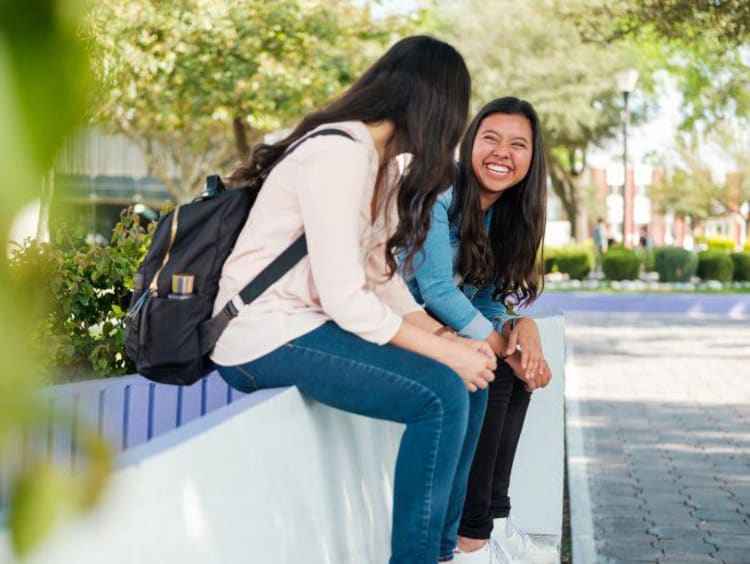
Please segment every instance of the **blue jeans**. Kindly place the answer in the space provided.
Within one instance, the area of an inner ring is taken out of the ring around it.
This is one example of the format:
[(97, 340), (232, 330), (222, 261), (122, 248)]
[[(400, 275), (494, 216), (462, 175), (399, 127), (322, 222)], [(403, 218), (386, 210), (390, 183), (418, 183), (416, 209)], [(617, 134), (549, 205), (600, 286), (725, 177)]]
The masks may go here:
[(433, 564), (439, 560), (451, 560), (463, 506), (469, 470), (481, 427), (487, 400), (487, 390), (470, 394), (457, 374), (443, 364), (417, 354), (389, 345), (380, 346), (366, 341), (328, 321), (322, 326), (286, 344), (258, 359), (239, 366), (218, 367), (219, 373), (232, 386), (247, 393), (262, 388), (296, 385), (303, 394), (330, 406), (353, 413), (406, 424), (396, 462), (390, 564)]

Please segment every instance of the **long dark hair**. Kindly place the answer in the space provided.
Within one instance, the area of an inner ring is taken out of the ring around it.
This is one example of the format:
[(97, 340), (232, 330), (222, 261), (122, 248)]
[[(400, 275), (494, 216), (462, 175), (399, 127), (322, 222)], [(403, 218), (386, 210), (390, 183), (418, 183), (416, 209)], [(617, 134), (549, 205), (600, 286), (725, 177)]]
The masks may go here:
[[(481, 286), (489, 282), (496, 284), (494, 298), (508, 305), (531, 304), (543, 288), (541, 245), (544, 237), (546, 218), (547, 180), (543, 139), (539, 118), (529, 102), (513, 97), (502, 97), (487, 103), (472, 120), (461, 144), (459, 172), (450, 217), (451, 222), (460, 222), (460, 245), (458, 269), (464, 280)], [(525, 116), (531, 124), (533, 153), (528, 173), (519, 183), (504, 191), (492, 207), (493, 212), (489, 234), (485, 230), (479, 194), (479, 182), (472, 167), (472, 155), (475, 138), (483, 120), (496, 113)]]
[(395, 254), (406, 251), (408, 259), (421, 249), (429, 227), (432, 207), (439, 193), (455, 181), (456, 172), (452, 154), (459, 141), (468, 116), (470, 77), (462, 56), (449, 44), (428, 36), (412, 36), (397, 42), (376, 62), (340, 97), (321, 110), (307, 115), (289, 136), (273, 145), (259, 144), (253, 151), (249, 162), (235, 171), (230, 178), (232, 185), (248, 185), (252, 188), (259, 187), (275, 163), (289, 146), (315, 128), (326, 123), (354, 120), (370, 123), (389, 119), (394, 125), (394, 137), (389, 143), (390, 152), (408, 152), (414, 155), (398, 187), (397, 198), (399, 225), (387, 244), (386, 259), (390, 275), (396, 270)]

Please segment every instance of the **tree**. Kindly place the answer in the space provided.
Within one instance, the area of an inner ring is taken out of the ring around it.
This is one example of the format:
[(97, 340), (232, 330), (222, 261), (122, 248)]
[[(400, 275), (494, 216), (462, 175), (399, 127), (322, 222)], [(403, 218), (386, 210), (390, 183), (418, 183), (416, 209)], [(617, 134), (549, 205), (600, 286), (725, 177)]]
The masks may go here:
[[(586, 43), (574, 23), (561, 17), (558, 4), (550, 0), (480, 2), (473, 0), (440, 4), (438, 16), (442, 23), (440, 30), (450, 37), (465, 57), (472, 72), (475, 105), (480, 105), (498, 96), (513, 95), (530, 100), (539, 114), (547, 148), (548, 168), (553, 190), (560, 199), (570, 222), (573, 236), (585, 237), (585, 226), (580, 221), (582, 202), (581, 185), (588, 154), (592, 147), (616, 136), (620, 126), (620, 95), (615, 91), (614, 76), (616, 71), (638, 62), (639, 52), (629, 43), (601, 45)], [(650, 79), (645, 76), (646, 87)]]
[(750, 3), (744, 0), (628, 0), (617, 2), (602, 0), (576, 0), (567, 3), (566, 11), (573, 15), (584, 36), (604, 41), (611, 41), (643, 33), (644, 28), (657, 34), (664, 39), (692, 42), (698, 40), (702, 42), (716, 40), (725, 45), (737, 46), (750, 39)]
[(678, 140), (675, 149), (679, 161), (678, 165), (671, 167), (664, 181), (653, 186), (650, 191), (650, 197), (656, 210), (662, 213), (670, 212), (679, 215), (702, 219), (720, 212), (719, 202), (722, 194), (722, 187), (713, 175), (711, 167), (698, 157), (698, 143), (697, 139), (688, 135), (683, 135)]
[(607, 45), (625, 38), (653, 45), (653, 55), (663, 60), (664, 66), (675, 80), (683, 100), (683, 130), (690, 131), (700, 124), (711, 127), (733, 117), (750, 118), (750, 44), (750, 3), (745, 0), (626, 0), (618, 3), (605, 0), (570, 0), (563, 9), (566, 18), (575, 24), (586, 40), (601, 45)]
[(391, 38), (391, 29), (398, 33), (407, 20), (372, 20), (368, 10), (343, 0), (274, 0), (199, 0), (137, 1), (101, 0), (89, 20), (89, 37), (101, 84), (94, 120), (111, 131), (122, 133), (142, 147), (153, 174), (160, 178), (178, 201), (188, 200), (198, 191), (207, 172), (224, 169), (248, 156), (251, 146), (269, 132), (292, 124), (297, 118), (331, 98), (353, 80)]
[[(750, 141), (747, 124), (725, 124), (709, 131), (702, 136), (684, 133), (679, 137), (675, 150), (678, 163), (671, 171), (667, 179), (663, 184), (652, 189), (651, 198), (662, 213), (668, 211), (701, 219), (716, 215), (731, 213), (740, 213), (746, 223), (748, 219), (747, 208), (741, 205), (746, 202), (750, 205), (750, 156), (747, 151)], [(717, 178), (710, 163), (701, 156), (711, 144), (718, 149), (729, 166), (728, 172), (723, 179)]]

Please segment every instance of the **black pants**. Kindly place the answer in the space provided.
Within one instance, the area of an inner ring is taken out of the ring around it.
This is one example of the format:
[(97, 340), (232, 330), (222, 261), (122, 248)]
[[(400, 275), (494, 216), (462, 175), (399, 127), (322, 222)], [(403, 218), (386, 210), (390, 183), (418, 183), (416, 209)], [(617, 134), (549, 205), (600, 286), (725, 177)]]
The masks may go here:
[(510, 499), (508, 495), (512, 465), (531, 395), (505, 362), (501, 362), (496, 372), (496, 379), (490, 384), (487, 409), (478, 444), (470, 472), (465, 503), (458, 534), (465, 537), (477, 539), (489, 539), (492, 529), (493, 519), (507, 517), (510, 511)]

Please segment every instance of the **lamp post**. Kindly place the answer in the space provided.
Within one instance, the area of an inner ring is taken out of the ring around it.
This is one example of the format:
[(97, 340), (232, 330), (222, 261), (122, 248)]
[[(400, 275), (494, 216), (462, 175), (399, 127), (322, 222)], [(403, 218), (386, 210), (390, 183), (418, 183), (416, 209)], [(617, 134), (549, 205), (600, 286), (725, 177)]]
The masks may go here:
[(615, 77), (618, 89), (623, 94), (624, 106), (622, 117), (623, 125), (623, 165), (622, 216), (622, 245), (627, 247), (626, 242), (627, 235), (626, 230), (627, 188), (627, 174), (628, 164), (627, 141), (627, 130), (629, 119), (629, 115), (628, 100), (630, 92), (634, 89), (638, 79), (638, 71), (633, 69), (616, 72)]

